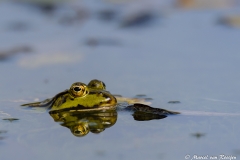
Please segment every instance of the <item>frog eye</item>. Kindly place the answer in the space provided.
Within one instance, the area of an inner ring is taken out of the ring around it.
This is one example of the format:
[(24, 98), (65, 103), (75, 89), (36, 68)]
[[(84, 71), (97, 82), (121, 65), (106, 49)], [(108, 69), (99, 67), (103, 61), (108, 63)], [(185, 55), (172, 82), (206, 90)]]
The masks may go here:
[(105, 83), (99, 80), (95, 79), (93, 80), (92, 80), (89, 82), (88, 87), (92, 88), (97, 89), (105, 90), (106, 88), (106, 87)]
[(89, 133), (89, 127), (83, 124), (79, 124), (79, 125), (71, 127), (71, 131), (73, 134), (74, 135), (78, 137), (80, 137), (84, 136)]
[(81, 83), (74, 83), (70, 88), (70, 93), (75, 97), (82, 97), (86, 95), (87, 93), (88, 95), (88, 91), (86, 85), (85, 85)]

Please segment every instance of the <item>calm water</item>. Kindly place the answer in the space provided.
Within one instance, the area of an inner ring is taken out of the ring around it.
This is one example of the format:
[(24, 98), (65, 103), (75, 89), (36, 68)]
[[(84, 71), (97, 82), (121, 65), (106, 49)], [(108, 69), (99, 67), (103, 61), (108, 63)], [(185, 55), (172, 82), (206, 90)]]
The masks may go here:
[[(187, 11), (170, 9), (162, 13), (156, 12), (154, 17), (144, 25), (129, 27), (120, 27), (124, 11), (130, 9), (125, 6), (110, 5), (102, 2), (95, 3), (83, 1), (79, 7), (86, 10), (86, 16), (75, 20), (70, 24), (60, 23), (63, 17), (74, 17), (75, 12), (70, 9), (71, 3), (61, 7), (52, 13), (44, 13), (36, 8), (26, 5), (3, 2), (0, 6), (0, 53), (7, 52), (26, 46), (32, 50), (28, 53), (16, 54), (0, 61), (0, 159), (9, 160), (21, 158), (28, 160), (57, 159), (61, 160), (66, 159), (158, 159), (173, 160), (186, 159), (188, 155), (195, 160), (194, 155), (220, 158), (220, 154), (240, 158), (240, 146), (239, 141), (240, 127), (240, 76), (239, 72), (240, 48), (240, 29), (217, 24), (218, 18), (225, 14), (238, 12), (240, 8), (207, 10), (191, 10)], [(133, 97), (138, 94), (145, 94), (152, 99), (152, 106), (182, 112), (183, 114), (175, 116), (170, 116), (164, 119), (147, 121), (135, 121), (130, 112), (118, 112), (116, 124), (98, 134), (90, 133), (83, 137), (77, 137), (72, 134), (69, 129), (54, 121), (47, 111), (41, 110), (29, 110), (21, 108), (20, 104), (46, 99), (70, 87), (73, 82), (79, 81), (87, 83), (92, 79), (99, 79), (105, 82), (109, 91), (114, 94), (119, 94), (129, 97)], [(105, 9), (115, 9), (119, 7), (117, 18), (107, 21), (100, 19), (98, 13)], [(12, 117), (20, 119), (12, 122), (2, 119)], [(182, 103), (168, 104), (172, 100), (177, 100)]]

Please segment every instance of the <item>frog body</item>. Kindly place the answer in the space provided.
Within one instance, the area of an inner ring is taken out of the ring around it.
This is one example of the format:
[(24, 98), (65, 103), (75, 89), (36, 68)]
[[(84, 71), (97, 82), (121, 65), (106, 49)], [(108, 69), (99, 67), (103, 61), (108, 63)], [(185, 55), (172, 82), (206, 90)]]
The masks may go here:
[(89, 87), (85, 84), (80, 82), (76, 82), (71, 85), (70, 89), (59, 93), (51, 99), (47, 99), (41, 102), (30, 103), (28, 104), (23, 104), (22, 106), (40, 107), (44, 107), (49, 108), (52, 110), (57, 110), (62, 109), (67, 110), (71, 110), (86, 111), (101, 110), (105, 109), (107, 110), (112, 109), (116, 109), (117, 100), (116, 99), (111, 93), (105, 90), (105, 87), (103, 87), (104, 82), (99, 81), (99, 83), (101, 82), (101, 84), (94, 86), (93, 84), (96, 82), (92, 83), (91, 83), (92, 81), (88, 84), (92, 85)]
[[(24, 104), (21, 106), (43, 107), (47, 107), (51, 109), (51, 111), (56, 110), (82, 111), (86, 111), (109, 110), (115, 110), (117, 105), (117, 99), (108, 91), (106, 91), (106, 85), (102, 81), (95, 79), (90, 81), (87, 85), (81, 82), (76, 82), (71, 85), (70, 89), (59, 93), (51, 99), (47, 99), (41, 102), (30, 103), (28, 104)], [(125, 110), (138, 111), (146, 113), (150, 113), (162, 115), (175, 114), (179, 114), (179, 113), (158, 108), (154, 108), (140, 103), (136, 103), (138, 99), (133, 99), (135, 103), (131, 103), (131, 99), (127, 98), (124, 98), (126, 103), (127, 102), (128, 102), (133, 105), (130, 105), (124, 108)], [(119, 101), (124, 102), (122, 97), (120, 97)], [(141, 101), (139, 102), (142, 102), (142, 98)]]

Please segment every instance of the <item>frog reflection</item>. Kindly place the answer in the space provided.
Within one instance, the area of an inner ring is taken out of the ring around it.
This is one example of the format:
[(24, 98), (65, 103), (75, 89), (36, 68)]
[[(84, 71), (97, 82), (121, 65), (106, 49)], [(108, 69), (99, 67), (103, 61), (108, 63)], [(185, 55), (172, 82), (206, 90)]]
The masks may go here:
[(49, 114), (51, 115), (55, 122), (61, 122), (61, 125), (70, 129), (73, 135), (80, 137), (87, 135), (90, 132), (95, 133), (99, 133), (112, 126), (116, 123), (117, 119), (117, 113), (115, 110), (105, 111), (89, 112), (91, 113), (85, 112), (81, 112), (77, 111), (71, 112), (62, 110), (56, 111), (50, 111)]
[[(84, 112), (75, 111), (59, 110), (52, 110), (54, 111), (49, 111), (49, 113), (54, 120), (56, 122), (60, 122), (61, 125), (65, 127), (69, 128), (73, 135), (74, 135), (78, 137), (82, 137), (86, 135), (90, 132), (94, 133), (98, 133), (103, 132), (106, 128), (110, 128), (111, 127), (116, 123), (117, 119), (117, 111), (115, 110), (104, 110), (100, 111)], [(132, 115), (135, 120), (140, 121), (145, 121), (149, 120), (166, 118), (168, 116), (164, 115), (154, 114), (150, 113), (146, 113), (139, 111), (135, 111)], [(129, 111), (129, 107), (123, 110)]]
[[(134, 112), (133, 116), (135, 120), (143, 121), (144, 120), (161, 119), (167, 117), (167, 115), (179, 114), (178, 112), (170, 111), (164, 109), (158, 108), (154, 108), (144, 104), (136, 103), (129, 105), (125, 103), (117, 103), (118, 99), (114, 96), (108, 91), (106, 91), (106, 85), (101, 81), (95, 79), (95, 80), (90, 81), (88, 85), (81, 82), (77, 82), (72, 84), (69, 90), (64, 91), (59, 93), (51, 99), (47, 99), (41, 102), (30, 103), (28, 104), (24, 104), (21, 106), (40, 107), (50, 108), (50, 114), (56, 122), (63, 122), (63, 126), (67, 127), (71, 130), (73, 134), (77, 136), (81, 136), (85, 135), (90, 132), (97, 133), (103, 131), (107, 127), (114, 125), (117, 119), (117, 111), (127, 110)], [(122, 99), (118, 100), (121, 101)]]

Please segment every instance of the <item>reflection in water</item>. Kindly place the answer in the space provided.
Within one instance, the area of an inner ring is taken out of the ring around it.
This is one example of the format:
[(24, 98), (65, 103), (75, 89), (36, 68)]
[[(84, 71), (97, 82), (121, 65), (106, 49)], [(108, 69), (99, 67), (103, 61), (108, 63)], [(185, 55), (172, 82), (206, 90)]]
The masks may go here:
[(95, 133), (99, 133), (112, 126), (116, 123), (117, 119), (117, 112), (114, 110), (105, 111), (85, 112), (73, 111), (75, 112), (60, 110), (56, 110), (54, 111), (50, 111), (49, 113), (55, 121), (56, 122), (62, 122), (61, 125), (70, 129), (73, 135), (80, 137), (87, 135), (90, 132)]
[[(69, 128), (73, 135), (80, 137), (87, 135), (90, 132), (94, 133), (98, 133), (103, 132), (106, 128), (110, 128), (111, 127), (116, 123), (117, 119), (117, 115), (118, 115), (116, 110), (102, 110), (86, 112), (80, 111), (74, 110), (76, 111), (68, 110), (54, 110), (49, 112), (49, 113), (54, 120), (56, 122), (60, 122), (62, 126)], [(149, 113), (145, 111), (141, 111), (133, 109), (134, 104), (133, 106), (129, 106), (124, 109), (121, 109), (121, 111), (133, 111), (132, 117), (133, 115), (134, 120), (139, 121), (145, 121), (162, 119), (167, 117), (167, 115), (155, 113)]]

